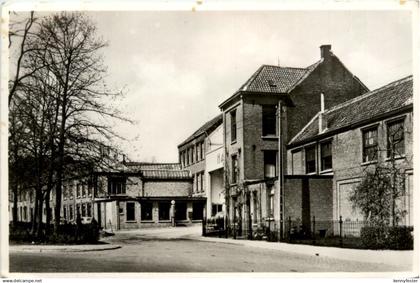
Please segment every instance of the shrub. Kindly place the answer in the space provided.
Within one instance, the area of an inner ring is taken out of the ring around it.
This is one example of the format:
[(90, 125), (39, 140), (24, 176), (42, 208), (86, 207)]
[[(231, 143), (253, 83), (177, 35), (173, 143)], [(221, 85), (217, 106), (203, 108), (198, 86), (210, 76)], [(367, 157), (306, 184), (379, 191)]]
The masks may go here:
[(99, 227), (96, 221), (92, 221), (92, 223), (79, 225), (71, 224), (67, 223), (59, 226), (57, 233), (53, 233), (53, 226), (47, 227), (44, 223), (42, 226), (42, 235), (45, 235), (40, 239), (35, 239), (31, 234), (31, 223), (20, 223), (14, 227), (10, 227), (10, 233), (9, 238), (11, 241), (29, 243), (33, 241), (39, 242), (39, 241), (52, 244), (94, 244), (98, 242), (99, 238)]
[(362, 228), (360, 235), (362, 244), (364, 248), (373, 249), (389, 249), (404, 250), (413, 249), (413, 238), (411, 234), (412, 227), (400, 226), (391, 227), (385, 226), (368, 226)]
[(388, 232), (388, 239), (387, 237), (388, 248), (392, 249), (401, 250), (409, 250), (413, 249), (413, 237), (411, 232), (413, 231), (413, 227), (403, 226), (397, 226), (395, 227), (389, 227)]

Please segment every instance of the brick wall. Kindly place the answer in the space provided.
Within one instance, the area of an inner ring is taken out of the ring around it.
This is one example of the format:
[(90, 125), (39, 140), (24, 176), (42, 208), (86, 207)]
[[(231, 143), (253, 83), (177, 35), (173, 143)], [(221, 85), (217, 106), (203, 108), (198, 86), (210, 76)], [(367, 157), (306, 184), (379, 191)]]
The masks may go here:
[[(253, 103), (247, 99), (243, 104), (244, 122), (243, 121), (244, 129), (244, 134), (243, 155), (245, 167), (244, 170), (244, 175), (245, 179), (264, 179), (264, 150), (278, 150), (278, 139), (274, 138), (270, 139), (262, 139), (262, 104)], [(275, 106), (278, 102), (278, 99), (273, 99), (265, 102)]]
[(320, 93), (324, 93), (325, 107), (327, 109), (335, 105), (367, 92), (361, 85), (335, 56), (331, 56), (326, 58), (304, 81), (291, 92), (291, 97), (296, 107), (291, 107), (287, 108), (286, 113), (288, 122), (287, 125), (287, 133), (286, 140), (289, 141), (320, 111)]
[[(243, 149), (243, 105), (241, 101), (240, 103), (224, 111), (224, 141), (226, 148), (225, 157), (225, 161), (227, 165), (227, 170), (226, 171), (230, 178), (232, 173), (231, 162), (231, 157), (234, 153), (238, 155), (239, 169), (239, 179), (243, 179), (244, 173), (244, 163), (242, 155)], [(237, 134), (236, 142), (231, 143), (231, 119), (230, 112), (232, 109), (236, 109)]]
[(160, 180), (150, 180), (144, 182), (144, 197), (157, 196), (187, 196), (191, 195), (192, 189), (192, 185), (191, 181), (176, 180), (172, 181)]

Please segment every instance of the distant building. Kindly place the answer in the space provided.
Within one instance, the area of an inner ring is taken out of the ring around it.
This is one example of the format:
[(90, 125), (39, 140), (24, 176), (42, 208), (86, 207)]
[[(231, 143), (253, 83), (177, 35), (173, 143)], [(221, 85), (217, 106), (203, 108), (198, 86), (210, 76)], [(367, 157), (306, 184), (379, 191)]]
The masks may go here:
[[(168, 163), (151, 163), (125, 162), (111, 169), (105, 170), (97, 170), (86, 176), (82, 176), (63, 182), (63, 188), (61, 216), (63, 222), (75, 222), (78, 215), (86, 220), (94, 217), (102, 228), (114, 230), (148, 227), (179, 225), (188, 225), (196, 222), (200, 223), (203, 217), (206, 199), (198, 196), (192, 196), (192, 179), (189, 171), (181, 169), (180, 164)], [(18, 199), (18, 221), (28, 222), (32, 220), (34, 200), (30, 190), (22, 192)], [(51, 209), (55, 206), (55, 197), (53, 191), (50, 198)], [(43, 222), (46, 221), (47, 210), (43, 211)], [(14, 202), (10, 201), (10, 210)], [(52, 220), (55, 216), (50, 211)]]
[[(179, 161), (183, 170), (188, 170), (193, 178), (192, 193), (193, 196), (207, 197), (207, 215), (209, 218), (212, 214), (213, 208), (217, 211), (222, 211), (222, 205), (220, 193), (223, 187), (223, 176), (220, 175), (220, 170), (216, 172), (210, 172), (219, 169), (223, 172), (223, 164), (220, 164), (220, 156), (217, 163), (217, 153), (212, 151), (218, 150), (219, 154), (223, 144), (221, 125), (223, 122), (221, 113), (215, 117), (203, 125), (184, 141), (178, 145), (179, 157)], [(215, 207), (212, 206), (212, 193), (215, 201)], [(207, 171), (207, 166), (212, 169)], [(216, 194), (219, 195), (216, 201)], [(210, 160), (206, 160), (209, 156)]]
[(370, 170), (378, 166), (389, 167), (393, 165), (406, 173), (406, 190), (404, 199), (399, 204), (407, 213), (399, 224), (413, 225), (413, 77), (409, 76), (357, 97), (327, 109), (322, 109), (311, 120), (287, 145), (288, 175), (330, 175), (333, 179), (330, 195), (325, 205), (331, 208), (332, 219), (338, 220), (341, 215), (344, 222), (349, 221), (363, 221), (364, 217), (360, 211), (353, 209), (348, 197), (352, 189), (359, 184), (365, 170)]
[(224, 217), (226, 211), (225, 202), (225, 186), (224, 173), (225, 159), (223, 139), (223, 128), (221, 123), (212, 133), (210, 133), (206, 139), (205, 173), (206, 184), (205, 187), (207, 202), (207, 217)]

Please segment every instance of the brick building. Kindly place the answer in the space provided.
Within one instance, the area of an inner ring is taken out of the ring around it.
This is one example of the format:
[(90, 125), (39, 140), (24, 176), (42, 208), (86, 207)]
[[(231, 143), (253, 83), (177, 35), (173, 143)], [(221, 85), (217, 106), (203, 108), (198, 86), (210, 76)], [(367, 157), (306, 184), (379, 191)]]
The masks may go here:
[[(254, 227), (259, 227), (268, 223), (279, 230), (283, 227), (281, 219), (284, 215), (284, 203), (280, 199), (281, 191), (286, 183), (282, 178), (277, 178), (284, 175), (278, 161), (286, 159), (286, 154), (283, 150), (281, 159), (278, 153), (279, 145), (287, 142), (301, 130), (320, 109), (320, 94), (324, 95), (327, 108), (358, 96), (368, 91), (367, 87), (354, 76), (331, 51), (331, 45), (322, 45), (321, 50), (321, 59), (307, 68), (297, 68), (263, 65), (230, 97), (219, 105), (223, 113), (223, 124), (225, 151), (225, 173), (229, 182), (227, 202), (229, 221), (239, 227), (238, 233), (242, 234), (247, 233)], [(288, 168), (282, 168), (286, 173)], [(281, 119), (277, 116), (281, 112)], [(284, 167), (287, 163), (283, 161)]]
[(206, 206), (207, 208), (207, 217), (223, 217), (226, 211), (225, 202), (225, 194), (224, 169), (225, 163), (224, 156), (225, 158), (223, 139), (223, 126), (219, 125), (213, 132), (209, 134), (206, 140), (205, 172), (205, 176), (206, 180), (205, 187), (207, 202)]
[[(114, 230), (148, 227), (180, 225), (188, 225), (195, 222), (200, 223), (203, 217), (206, 198), (196, 196), (192, 196), (192, 179), (189, 171), (181, 169), (180, 164), (170, 163), (151, 163), (125, 162), (112, 169), (95, 171), (91, 174), (63, 182), (62, 208), (61, 213), (62, 221), (75, 222), (78, 214), (85, 220), (94, 217), (102, 228)], [(33, 200), (29, 191), (22, 192), (18, 205), (18, 220), (28, 222), (32, 220)], [(53, 191), (50, 198), (50, 205), (53, 209), (55, 197)], [(47, 213), (44, 209), (43, 219), (45, 223)], [(51, 214), (52, 220), (55, 215)]]
[(328, 109), (320, 108), (320, 110), (287, 145), (287, 173), (291, 175), (324, 176), (332, 176), (331, 188), (325, 197), (332, 204), (327, 206), (331, 211), (331, 219), (338, 220), (341, 215), (344, 223), (354, 221), (363, 221), (365, 217), (358, 211), (353, 209), (348, 197), (351, 190), (359, 184), (366, 170), (372, 170), (378, 166), (390, 167), (394, 166), (406, 174), (405, 195), (399, 204), (407, 212), (398, 224), (413, 225), (413, 200), (412, 196), (413, 180), (413, 78), (409, 76)]
[[(210, 188), (211, 182), (211, 178), (213, 175), (213, 185), (220, 188), (220, 181), (218, 186), (217, 184), (219, 175), (217, 171), (210, 175), (210, 171), (206, 171), (207, 159), (207, 154), (216, 149), (215, 146), (219, 148), (222, 142), (217, 134), (213, 134), (217, 129), (220, 137), (220, 127), (223, 121), (221, 113), (215, 117), (203, 125), (190, 136), (180, 144), (178, 146), (179, 158), (179, 162), (183, 170), (188, 170), (193, 178), (192, 195), (199, 197), (206, 197), (210, 200), (211, 193)], [(207, 215), (211, 215), (212, 204), (211, 201), (207, 203)], [(221, 168), (212, 168), (211, 171), (215, 170)], [(212, 167), (211, 161), (208, 165)], [(219, 190), (219, 188), (215, 188), (214, 190)], [(210, 154), (211, 159), (212, 154)]]

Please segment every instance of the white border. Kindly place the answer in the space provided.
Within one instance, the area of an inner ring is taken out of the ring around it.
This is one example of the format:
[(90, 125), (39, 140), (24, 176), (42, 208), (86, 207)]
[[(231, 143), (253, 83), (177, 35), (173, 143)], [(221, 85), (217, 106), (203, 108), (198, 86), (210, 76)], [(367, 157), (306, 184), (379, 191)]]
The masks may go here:
[[(413, 14), (413, 60), (414, 90), (414, 108), (417, 109), (418, 85), (417, 79), (419, 75), (418, 63), (420, 59), (418, 51), (419, 47), (419, 2), (415, 0), (410, 1), (402, 0), (372, 0), (360, 1), (352, 0), (302, 0), (298, 2), (291, 0), (278, 1), (274, 0), (260, 1), (235, 1), (207, 0), (189, 1), (185, 0), (171, 1), (160, 0), (152, 1), (97, 1), (93, 2), (73, 1), (4, 1), (1, 5), (1, 43), (0, 122), (0, 222), (1, 226), (0, 233), (0, 248), (1, 252), (0, 265), (0, 275), (8, 275), (8, 189), (8, 169), (7, 165), (8, 149), (8, 105), (6, 93), (8, 93), (8, 42), (7, 38), (8, 32), (8, 10), (23, 11), (35, 10), (40, 11), (63, 10), (115, 11), (150, 10), (183, 11), (229, 11), (238, 10), (242, 11), (263, 10), (312, 10), (316, 11), (327, 10), (335, 11), (344, 10), (411, 10)], [(418, 275), (419, 255), (419, 230), (415, 229), (415, 242), (413, 272), (394, 273), (263, 273), (254, 274), (232, 273), (227, 274), (193, 273), (145, 273), (139, 274), (127, 273), (123, 274), (119, 273), (110, 274), (88, 273), (89, 277), (118, 277), (131, 278), (136, 277), (151, 278), (183, 278), (187, 277), (204, 278), (213, 278), (222, 276), (231, 279), (243, 280), (247, 278), (262, 278), (285, 277), (300, 278), (304, 277), (321, 278), (345, 278), (349, 277), (376, 278), (406, 278), (411, 275)], [(73, 277), (86, 278), (88, 274), (76, 274), (60, 273), (20, 274), (16, 273), (11, 275), (21, 278), (44, 278), (57, 277), (66, 278)], [(420, 212), (419, 203), (419, 191), (414, 189), (414, 215), (418, 216)], [(418, 147), (413, 146), (414, 158), (414, 170), (417, 171), (419, 162)], [(414, 140), (417, 140), (418, 128), (417, 118), (414, 114)], [(418, 176), (414, 173), (414, 186), (420, 182)], [(418, 217), (415, 221), (416, 227), (420, 227)]]

